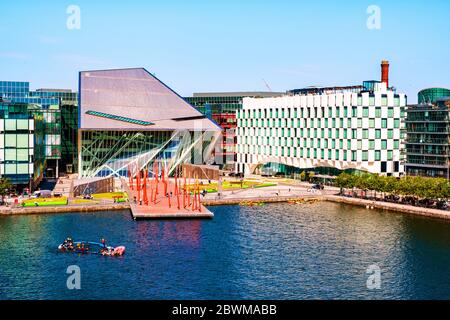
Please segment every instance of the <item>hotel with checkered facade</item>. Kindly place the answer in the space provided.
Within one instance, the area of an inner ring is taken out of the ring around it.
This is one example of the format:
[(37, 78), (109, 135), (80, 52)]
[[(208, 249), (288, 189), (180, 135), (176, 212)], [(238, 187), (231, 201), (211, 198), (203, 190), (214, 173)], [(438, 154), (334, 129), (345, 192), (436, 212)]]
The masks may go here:
[(248, 174), (261, 172), (261, 168), (269, 163), (279, 164), (301, 170), (312, 170), (319, 167), (333, 168), (340, 170), (357, 170), (386, 175), (401, 176), (404, 170), (401, 151), (403, 147), (403, 121), (406, 103), (406, 94), (399, 94), (389, 87), (387, 81), (365, 81), (362, 86), (322, 88), (309, 88), (290, 91), (286, 96), (269, 98), (244, 98), (242, 109), (237, 111), (237, 156), (236, 171)]

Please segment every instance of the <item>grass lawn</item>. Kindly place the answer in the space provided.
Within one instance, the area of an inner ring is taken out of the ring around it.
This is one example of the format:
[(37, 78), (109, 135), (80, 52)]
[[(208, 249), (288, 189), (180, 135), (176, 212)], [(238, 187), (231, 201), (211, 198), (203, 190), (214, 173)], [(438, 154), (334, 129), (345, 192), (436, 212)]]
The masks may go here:
[[(262, 183), (255, 181), (244, 180), (242, 183), (242, 189), (241, 186), (241, 182), (239, 181), (223, 181), (222, 184), (222, 189), (225, 190), (235, 190), (251, 188), (259, 188), (272, 186), (276, 186), (278, 184), (268, 182)], [(200, 191), (205, 190), (209, 193), (213, 193), (217, 192), (218, 184), (216, 183), (213, 183), (209, 184), (205, 184), (201, 185), (200, 183), (199, 187)], [(191, 190), (196, 186), (192, 184), (187, 186)]]
[(54, 197), (50, 198), (42, 198), (30, 199), (22, 201), (22, 206), (25, 207), (46, 206), (67, 205), (68, 201), (67, 197)]
[(100, 203), (100, 201), (85, 199), (75, 199), (70, 202), (73, 204), (96, 204)]
[(116, 198), (117, 202), (126, 202), (127, 198), (128, 198), (126, 193), (124, 192), (110, 192), (108, 193), (104, 193), (92, 194), (92, 197), (95, 199), (112, 199)]

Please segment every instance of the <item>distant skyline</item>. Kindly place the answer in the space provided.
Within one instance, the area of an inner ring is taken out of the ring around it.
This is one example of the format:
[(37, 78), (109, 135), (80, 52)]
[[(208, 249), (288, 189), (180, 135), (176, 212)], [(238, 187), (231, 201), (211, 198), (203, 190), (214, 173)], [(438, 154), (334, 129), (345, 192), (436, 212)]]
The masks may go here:
[[(450, 11), (450, 1), (441, 0), (417, 1), (288, 1), (284, 0), (272, 1), (239, 0), (215, 1), (180, 0), (164, 1), (99, 1), (85, 0), (63, 1), (33, 1), (17, 0), (0, 3), (2, 44), (0, 48), (0, 80), (15, 81), (29, 81), (32, 89), (51, 88), (78, 90), (78, 72), (84, 70), (136, 67), (144, 67), (181, 95), (189, 96), (196, 92), (245, 91), (281, 91), (310, 86), (359, 85), (363, 80), (380, 80), (380, 62), (385, 59), (390, 61), (390, 84), (408, 95), (408, 103), (417, 103), (417, 91), (430, 87), (450, 87), (450, 49), (448, 16)], [(380, 9), (380, 29), (369, 29), (366, 23), (371, 14), (366, 11), (371, 4)], [(72, 15), (66, 11), (73, 4), (80, 9), (80, 29), (69, 29), (66, 22)]]

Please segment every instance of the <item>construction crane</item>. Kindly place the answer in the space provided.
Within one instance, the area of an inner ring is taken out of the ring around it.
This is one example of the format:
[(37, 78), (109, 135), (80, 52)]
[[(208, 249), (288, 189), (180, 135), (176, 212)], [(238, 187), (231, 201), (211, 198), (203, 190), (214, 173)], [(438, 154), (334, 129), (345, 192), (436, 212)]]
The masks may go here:
[(264, 78), (262, 79), (267, 89), (271, 92), (273, 91), (269, 85), (265, 80)]

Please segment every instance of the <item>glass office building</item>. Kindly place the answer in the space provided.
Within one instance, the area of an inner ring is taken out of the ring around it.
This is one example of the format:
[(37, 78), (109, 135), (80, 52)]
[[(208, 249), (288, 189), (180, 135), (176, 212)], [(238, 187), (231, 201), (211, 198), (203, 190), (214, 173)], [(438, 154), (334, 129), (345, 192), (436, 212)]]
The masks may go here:
[(405, 144), (406, 146), (406, 162), (405, 166), (407, 175), (419, 176), (441, 177), (449, 179), (450, 159), (450, 97), (446, 98), (437, 98), (434, 103), (425, 103), (408, 106), (407, 111), (406, 126), (407, 136)]
[(17, 185), (24, 185), (32, 189), (36, 187), (43, 177), (45, 165), (45, 156), (44, 143), (45, 129), (44, 118), (39, 106), (30, 104), (13, 102), (0, 98), (0, 177), (9, 179), (12, 184)]
[(151, 174), (155, 160), (170, 174), (178, 165), (186, 162), (200, 164), (209, 162), (212, 150), (220, 135), (220, 128), (184, 100), (167, 86), (143, 68), (113, 70), (85, 71), (80, 73), (79, 130), (78, 129), (79, 153), (78, 169), (80, 177), (90, 177), (127, 176), (129, 168), (148, 168)]
[(52, 135), (47, 141), (58, 144), (58, 148), (53, 148), (50, 152), (53, 154), (57, 153), (59, 156), (59, 171), (68, 173), (72, 173), (76, 172), (78, 159), (77, 150), (78, 115), (78, 93), (65, 89), (38, 89), (38, 90), (30, 92), (31, 96), (39, 97), (47, 99), (59, 99), (59, 111), (49, 111), (49, 113), (53, 112), (53, 114), (49, 114), (49, 119), (57, 121), (58, 125), (50, 125), (54, 128), (48, 130), (51, 132), (57, 130), (60, 136)]
[(418, 104), (425, 104), (430, 103), (428, 104), (436, 103), (438, 99), (445, 97), (450, 97), (450, 89), (442, 88), (427, 88), (429, 89), (424, 89), (419, 92), (418, 95)]
[(0, 81), (0, 96), (14, 103), (21, 103), (35, 106), (42, 114), (44, 122), (44, 138), (42, 143), (45, 157), (45, 176), (50, 178), (59, 176), (60, 166), (62, 159), (62, 171), (66, 171), (66, 164), (70, 162), (72, 167), (75, 159), (77, 159), (76, 143), (77, 129), (77, 93), (70, 90), (50, 89), (39, 89), (35, 91), (30, 91), (30, 87), (28, 82)]

